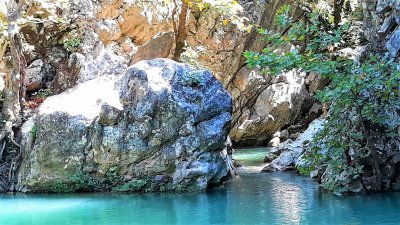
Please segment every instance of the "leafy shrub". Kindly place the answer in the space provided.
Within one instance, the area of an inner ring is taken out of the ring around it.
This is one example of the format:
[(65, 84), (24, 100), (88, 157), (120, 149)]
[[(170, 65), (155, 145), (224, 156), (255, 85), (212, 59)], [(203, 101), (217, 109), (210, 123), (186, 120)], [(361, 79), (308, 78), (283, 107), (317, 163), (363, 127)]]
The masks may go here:
[(53, 184), (50, 189), (52, 192), (59, 193), (64, 193), (75, 192), (77, 190), (75, 185), (61, 180), (56, 180)]
[[(275, 20), (275, 24), (285, 29), (285, 33), (276, 33), (263, 29), (258, 30), (268, 45), (260, 52), (245, 51), (246, 61), (251, 68), (258, 67), (267, 75), (274, 76), (286, 71), (295, 69), (305, 72), (313, 72), (331, 80), (330, 85), (317, 93), (317, 99), (330, 106), (328, 121), (323, 130), (318, 134), (304, 158), (308, 162), (306, 167), (297, 168), (303, 173), (308, 173), (314, 169), (329, 170), (324, 187), (336, 194), (346, 191), (349, 183), (362, 175), (364, 166), (361, 159), (368, 156), (372, 158), (374, 171), (380, 184), (381, 178), (378, 154), (373, 146), (367, 126), (372, 125), (379, 127), (388, 136), (396, 136), (396, 124), (391, 123), (389, 115), (400, 109), (400, 99), (399, 95), (400, 73), (394, 60), (385, 55), (381, 56), (372, 54), (366, 56), (365, 60), (358, 62), (337, 53), (344, 43), (343, 39), (351, 24), (332, 24), (329, 19), (322, 19), (320, 14), (313, 12), (305, 12), (305, 20), (294, 20), (289, 17), (290, 7), (284, 6), (279, 10)], [(355, 151), (358, 158), (352, 160), (348, 151)], [(287, 46), (291, 46), (290, 50), (284, 51)]]
[(81, 172), (83, 171), (79, 171), (75, 173), (68, 179), (75, 185), (76, 191), (90, 192), (91, 191), (100, 190), (102, 186), (100, 182), (93, 178), (88, 174)]
[(117, 166), (111, 166), (108, 170), (106, 174), (106, 180), (109, 184), (113, 185), (117, 184), (120, 180), (120, 177), (118, 173), (119, 171), (119, 167)]
[(114, 190), (120, 192), (138, 192), (143, 190), (149, 183), (149, 181), (147, 180), (141, 179), (137, 179), (139, 180), (134, 180), (124, 184), (120, 186), (115, 188)]

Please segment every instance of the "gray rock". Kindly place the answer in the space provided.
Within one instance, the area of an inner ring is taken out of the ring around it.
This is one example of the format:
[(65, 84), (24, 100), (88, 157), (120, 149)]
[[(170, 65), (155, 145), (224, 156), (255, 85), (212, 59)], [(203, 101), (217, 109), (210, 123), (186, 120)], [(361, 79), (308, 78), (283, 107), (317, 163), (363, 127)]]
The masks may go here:
[(231, 118), (231, 98), (210, 72), (193, 70), (190, 66), (163, 59), (140, 62), (129, 68), (125, 75), (100, 77), (83, 83), (65, 93), (48, 98), (40, 107), (38, 114), (23, 125), (23, 146), (25, 154), (19, 175), (19, 183), (34, 191), (49, 191), (56, 182), (70, 182), (69, 178), (78, 173), (87, 174), (92, 179), (116, 187), (138, 179), (143, 187), (145, 182), (166, 183), (171, 190), (203, 190), (211, 183), (218, 183), (228, 175), (229, 160), (223, 151), (229, 130)]
[(308, 91), (313, 95), (315, 94), (317, 90), (321, 90), (324, 87), (329, 83), (329, 79), (325, 78), (322, 78), (321, 76), (314, 72), (310, 72), (305, 79), (305, 83), (308, 87)]
[(378, 33), (383, 34), (389, 31), (389, 29), (396, 25), (396, 20), (394, 15), (391, 15), (385, 18), (383, 23), (380, 28), (378, 32), (377, 30)]
[(268, 144), (268, 147), (277, 147), (280, 143), (280, 139), (279, 137), (275, 137), (271, 139)]
[(398, 27), (393, 33), (390, 38), (388, 42), (386, 43), (386, 47), (389, 51), (389, 52), (392, 57), (396, 57), (400, 49), (400, 30)]
[(40, 59), (34, 61), (27, 67), (26, 71), (27, 81), (27, 85), (26, 87), (27, 91), (33, 91), (38, 90), (41, 88), (43, 79), (45, 77), (44, 68), (44, 64), (42, 60)]
[(310, 123), (307, 129), (301, 134), (299, 136), (295, 141), (289, 139), (278, 146), (275, 154), (279, 156), (270, 163), (266, 165), (266, 167), (262, 170), (267, 172), (274, 171), (278, 171), (292, 169), (296, 166), (302, 161), (299, 159), (301, 155), (309, 144), (316, 133), (322, 129), (325, 121), (324, 119), (317, 119)]
[[(295, 122), (301, 114), (304, 104), (311, 98), (306, 88), (305, 81), (305, 73), (300, 73), (296, 71), (290, 71), (275, 78), (271, 82), (266, 88), (262, 89), (258, 96), (254, 96), (256, 99), (251, 108), (249, 109), (247, 114), (242, 114), (233, 128), (230, 134), (232, 139), (236, 141), (247, 140), (254, 140), (253, 144), (261, 144), (273, 137), (273, 134), (282, 128)], [(253, 88), (250, 92), (255, 92)]]

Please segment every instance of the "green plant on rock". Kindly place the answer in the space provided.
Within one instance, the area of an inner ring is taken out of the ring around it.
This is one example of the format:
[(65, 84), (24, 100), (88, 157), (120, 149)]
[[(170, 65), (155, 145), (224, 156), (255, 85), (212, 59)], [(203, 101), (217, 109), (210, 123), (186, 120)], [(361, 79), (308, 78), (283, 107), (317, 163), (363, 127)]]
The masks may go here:
[(63, 42), (63, 45), (66, 50), (72, 53), (77, 51), (79, 48), (81, 44), (81, 39), (76, 37), (73, 38), (67, 39), (66, 38)]
[(39, 91), (32, 95), (39, 98), (46, 98), (54, 94), (52, 90), (50, 89), (40, 89)]
[[(249, 51), (244, 53), (248, 65), (253, 68), (258, 67), (267, 75), (274, 76), (290, 70), (298, 70), (304, 72), (314, 72), (331, 81), (329, 86), (317, 93), (317, 99), (330, 106), (328, 119), (324, 129), (318, 135), (303, 158), (307, 163), (298, 170), (304, 173), (308, 173), (315, 169), (326, 171), (324, 187), (336, 194), (348, 191), (347, 185), (362, 176), (366, 157), (370, 160), (377, 183), (381, 184), (383, 180), (381, 169), (379, 163), (379, 156), (372, 142), (371, 134), (368, 128), (372, 126), (378, 127), (389, 136), (396, 134), (396, 125), (390, 122), (390, 113), (395, 113), (400, 107), (399, 87), (400, 79), (400, 71), (393, 59), (385, 55), (367, 55), (363, 61), (358, 62), (337, 53), (340, 48), (345, 47), (343, 39), (352, 24), (340, 24), (337, 20), (325, 19), (316, 11), (305, 11), (303, 18), (294, 19), (289, 16), (290, 6), (285, 6), (278, 10), (275, 21), (276, 25), (284, 29), (284, 33), (276, 33), (263, 29), (258, 30), (268, 45), (260, 52)], [(353, 157), (349, 153), (353, 151)], [(390, 108), (385, 106), (395, 106)]]
[(58, 193), (64, 193), (75, 192), (77, 190), (75, 185), (71, 183), (64, 181), (60, 180), (56, 180), (53, 184), (50, 189), (51, 192)]
[(51, 186), (50, 191), (53, 192), (58, 193), (79, 192), (88, 192), (102, 190), (102, 184), (98, 181), (90, 176), (90, 175), (79, 170), (76, 171), (76, 172), (65, 180), (59, 179), (60, 180), (55, 180)]
[(106, 179), (107, 183), (111, 184), (113, 186), (117, 184), (120, 180), (119, 171), (119, 167), (115, 165), (113, 166), (111, 166), (106, 173)]
[(33, 140), (35, 140), (37, 135), (38, 128), (36, 124), (32, 126), (30, 133), (31, 135)]
[(136, 179), (138, 180), (134, 180), (119, 186), (113, 189), (116, 191), (119, 192), (136, 192), (143, 191), (145, 187), (149, 184), (149, 180), (143, 179)]
[(80, 170), (76, 172), (69, 178), (69, 180), (75, 187), (76, 191), (86, 192), (90, 192), (93, 191), (100, 190), (102, 186), (100, 182), (93, 178), (88, 174), (84, 173)]

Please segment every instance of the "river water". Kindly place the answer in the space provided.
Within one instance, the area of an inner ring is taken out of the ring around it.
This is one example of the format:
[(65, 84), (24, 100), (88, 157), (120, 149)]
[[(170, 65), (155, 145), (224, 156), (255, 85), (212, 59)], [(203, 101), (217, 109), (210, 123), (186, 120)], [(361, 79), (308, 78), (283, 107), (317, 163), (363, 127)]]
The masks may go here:
[(182, 194), (134, 194), (130, 195), (108, 194), (73, 194), (51, 195), (0, 195), (0, 225), (11, 225), (15, 224), (62, 225), (134, 225), (154, 224), (167, 225), (237, 225), (301, 224), (400, 224), (400, 194), (388, 194), (365, 196), (347, 196), (337, 197), (320, 190), (312, 180), (289, 173), (274, 173), (264, 174), (258, 173), (266, 149), (244, 149), (236, 152), (235, 156), (244, 166), (236, 178), (223, 186), (204, 193)]

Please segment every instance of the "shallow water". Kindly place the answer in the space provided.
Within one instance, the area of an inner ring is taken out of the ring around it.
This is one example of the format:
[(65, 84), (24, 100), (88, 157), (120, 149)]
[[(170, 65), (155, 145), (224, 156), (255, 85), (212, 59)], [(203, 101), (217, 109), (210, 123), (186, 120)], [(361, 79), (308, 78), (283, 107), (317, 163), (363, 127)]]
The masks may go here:
[[(224, 186), (205, 193), (187, 194), (136, 194), (132, 195), (98, 194), (39, 195), (20, 195), (14, 196), (6, 195), (0, 196), (0, 225), (10, 225), (15, 224), (66, 225), (95, 224), (93, 225), (148, 224), (211, 225), (246, 224), (251, 225), (264, 224), (400, 224), (400, 194), (394, 194), (366, 196), (352, 196), (338, 197), (319, 191), (317, 186), (314, 182), (307, 178), (288, 173), (259, 174), (251, 171), (246, 173), (244, 168), (239, 176)], [(247, 161), (238, 155), (253, 158), (239, 151), (235, 153), (242, 163)], [(256, 150), (252, 148), (250, 154), (261, 154), (262, 149)], [(250, 166), (257, 166), (250, 162)]]
[(239, 164), (243, 166), (244, 167), (239, 167), (239, 172), (242, 173), (259, 173), (259, 171), (261, 171), (265, 164), (263, 161), (265, 157), (267, 152), (267, 148), (247, 148), (245, 149), (239, 149), (235, 150), (234, 154), (234, 158)]

